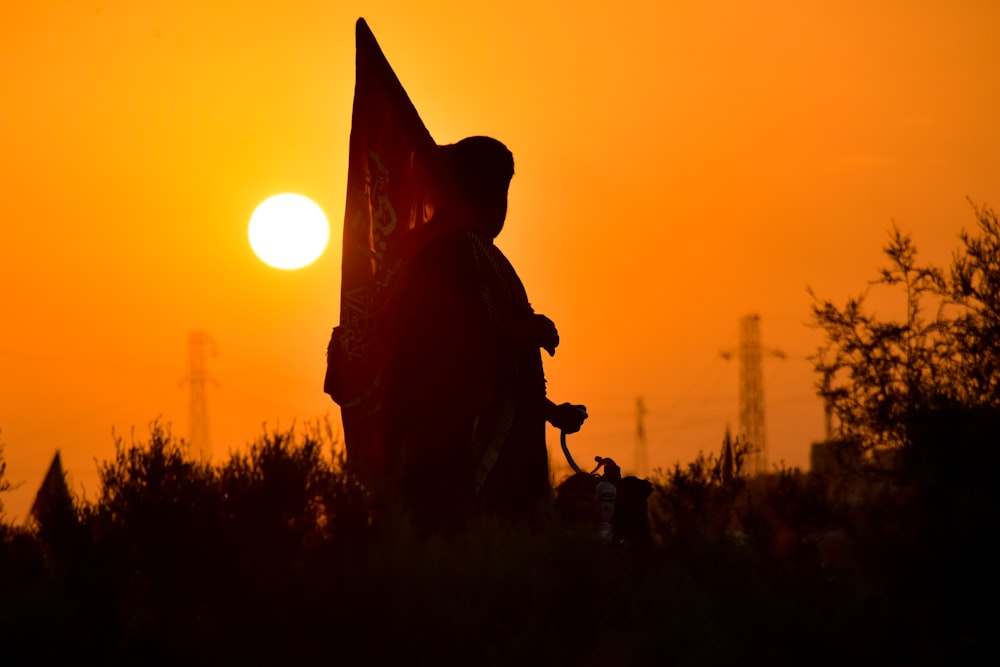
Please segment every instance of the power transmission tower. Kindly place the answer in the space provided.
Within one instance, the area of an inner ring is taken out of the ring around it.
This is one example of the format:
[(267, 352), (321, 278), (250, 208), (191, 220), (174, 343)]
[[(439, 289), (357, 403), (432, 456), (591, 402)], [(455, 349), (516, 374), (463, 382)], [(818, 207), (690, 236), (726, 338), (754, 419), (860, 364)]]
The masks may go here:
[[(768, 471), (768, 459), (765, 420), (765, 410), (762, 363), (764, 351), (761, 342), (759, 314), (750, 314), (741, 318), (739, 336), (739, 426), (740, 434), (750, 446), (751, 450), (749, 465), (750, 472), (755, 475), (764, 474)], [(767, 350), (769, 355), (785, 359), (785, 354), (779, 350)], [(722, 356), (728, 359), (733, 355), (723, 352)]]
[(767, 453), (761, 343), (760, 330), (760, 319), (758, 315), (748, 315), (740, 320), (739, 353), (739, 422), (742, 433), (753, 449), (750, 468), (753, 474), (764, 474), (767, 470)]
[(214, 340), (204, 331), (192, 331), (189, 335), (188, 345), (189, 351), (189, 375), (187, 379), (190, 389), (190, 443), (192, 452), (205, 461), (209, 460), (212, 454), (207, 404), (206, 385), (210, 382), (217, 384), (206, 371), (206, 355), (210, 353), (214, 357), (217, 352)]
[(643, 397), (639, 396), (636, 400), (636, 441), (635, 450), (634, 473), (637, 477), (644, 478), (648, 475), (648, 454), (646, 438), (645, 424), (646, 406), (645, 408)]

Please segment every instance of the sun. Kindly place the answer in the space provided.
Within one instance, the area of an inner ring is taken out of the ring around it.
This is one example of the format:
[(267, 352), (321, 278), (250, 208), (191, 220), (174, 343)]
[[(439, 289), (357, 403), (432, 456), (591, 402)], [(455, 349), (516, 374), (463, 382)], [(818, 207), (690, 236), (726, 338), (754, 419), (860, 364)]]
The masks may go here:
[(312, 263), (322, 255), (328, 243), (330, 231), (327, 219), (321, 208), (309, 198), (297, 194), (285, 193), (271, 196), (258, 205), (251, 216), (248, 229), (249, 242), (256, 256), (271, 267), (286, 270), (300, 269)]

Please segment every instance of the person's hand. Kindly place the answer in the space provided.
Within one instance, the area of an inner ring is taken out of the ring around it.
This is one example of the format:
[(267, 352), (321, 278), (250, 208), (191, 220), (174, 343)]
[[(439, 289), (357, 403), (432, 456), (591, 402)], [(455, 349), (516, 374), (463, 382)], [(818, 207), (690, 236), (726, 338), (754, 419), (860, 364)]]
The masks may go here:
[(548, 421), (555, 427), (568, 434), (577, 433), (581, 428), (583, 423), (588, 417), (585, 406), (567, 403), (563, 403), (558, 405), (552, 404), (549, 410)]
[(531, 318), (532, 342), (547, 352), (550, 356), (554, 356), (556, 348), (559, 344), (559, 339), (558, 332), (554, 323), (546, 316), (539, 314), (533, 314)]
[(532, 314), (526, 317), (515, 320), (508, 326), (506, 334), (508, 342), (516, 346), (535, 347), (544, 349), (550, 356), (554, 355), (556, 348), (559, 344), (559, 336), (554, 323), (544, 315)]

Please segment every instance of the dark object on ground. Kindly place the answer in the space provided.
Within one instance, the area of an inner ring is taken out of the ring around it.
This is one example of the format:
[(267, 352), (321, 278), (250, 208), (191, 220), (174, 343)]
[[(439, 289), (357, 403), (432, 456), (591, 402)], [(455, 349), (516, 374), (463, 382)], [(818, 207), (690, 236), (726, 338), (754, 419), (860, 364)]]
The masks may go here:
[(608, 459), (602, 459), (611, 465), (604, 464), (606, 474), (602, 476), (592, 473), (575, 473), (559, 484), (556, 490), (555, 506), (559, 515), (565, 522), (597, 531), (601, 518), (597, 484), (609, 480), (617, 489), (613, 518), (613, 541), (617, 544), (652, 545), (652, 538), (648, 513), (648, 499), (654, 488), (650, 481), (633, 476), (621, 478), (616, 465)]
[(652, 536), (649, 522), (647, 501), (654, 489), (652, 483), (647, 480), (633, 476), (627, 476), (620, 481), (613, 522), (615, 543), (624, 544), (634, 544), (647, 546), (652, 544)]

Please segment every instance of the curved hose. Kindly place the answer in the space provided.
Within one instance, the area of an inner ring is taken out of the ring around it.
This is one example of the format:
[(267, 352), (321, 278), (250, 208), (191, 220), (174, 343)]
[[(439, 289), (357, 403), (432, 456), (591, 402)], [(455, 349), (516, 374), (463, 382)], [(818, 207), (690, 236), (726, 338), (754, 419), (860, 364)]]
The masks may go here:
[(578, 473), (583, 473), (584, 471), (577, 465), (569, 451), (566, 438), (567, 434), (566, 431), (560, 431), (560, 441), (562, 450), (568, 463), (573, 470)]

